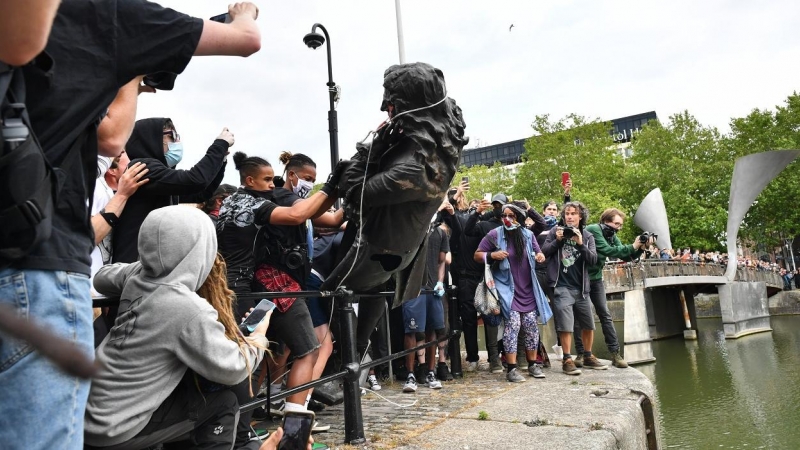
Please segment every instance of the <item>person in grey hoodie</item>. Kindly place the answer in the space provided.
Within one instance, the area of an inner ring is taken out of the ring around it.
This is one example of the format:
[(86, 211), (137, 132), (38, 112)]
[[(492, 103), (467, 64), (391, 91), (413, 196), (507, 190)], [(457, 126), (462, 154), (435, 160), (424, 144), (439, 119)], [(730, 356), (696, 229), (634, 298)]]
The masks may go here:
[(139, 449), (174, 439), (189, 433), (193, 448), (216, 449), (232, 449), (239, 407), (236, 395), (228, 388), (200, 391), (196, 375), (217, 385), (232, 386), (244, 381), (261, 360), (267, 343), (265, 335), (268, 324), (267, 319), (239, 344), (227, 338), (217, 312), (207, 301), (196, 293), (210, 273), (217, 253), (217, 241), (214, 227), (201, 210), (184, 206), (170, 206), (155, 210), (143, 221), (138, 243), (140, 262), (104, 266), (94, 278), (95, 288), (106, 296), (120, 296), (119, 315), (113, 327), (95, 352), (100, 374), (92, 381), (85, 417), (85, 441), (88, 448)]

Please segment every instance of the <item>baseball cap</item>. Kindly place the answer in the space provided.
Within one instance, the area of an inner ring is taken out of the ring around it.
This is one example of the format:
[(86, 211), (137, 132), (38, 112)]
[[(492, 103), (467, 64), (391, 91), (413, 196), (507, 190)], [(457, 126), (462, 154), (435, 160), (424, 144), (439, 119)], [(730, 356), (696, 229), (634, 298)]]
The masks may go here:
[(495, 195), (492, 199), (492, 203), (499, 202), (503, 204), (504, 204), (508, 203), (508, 199), (506, 195), (504, 194), (500, 193)]

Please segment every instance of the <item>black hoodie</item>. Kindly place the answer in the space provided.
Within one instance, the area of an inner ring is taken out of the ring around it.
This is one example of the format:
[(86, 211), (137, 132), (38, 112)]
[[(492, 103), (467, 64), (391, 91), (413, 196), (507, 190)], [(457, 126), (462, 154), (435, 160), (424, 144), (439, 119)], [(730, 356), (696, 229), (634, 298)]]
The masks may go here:
[(217, 139), (209, 148), (205, 156), (190, 170), (178, 170), (167, 167), (163, 147), (163, 130), (167, 118), (150, 118), (137, 121), (131, 136), (126, 145), (126, 151), (132, 163), (140, 162), (145, 163), (149, 171), (146, 176), (149, 180), (128, 201), (119, 223), (114, 229), (113, 246), (113, 262), (121, 262), (130, 263), (138, 260), (138, 233), (144, 219), (152, 210), (179, 203), (201, 203), (211, 197), (223, 178), (226, 165), (225, 159), (229, 146), (225, 140)]

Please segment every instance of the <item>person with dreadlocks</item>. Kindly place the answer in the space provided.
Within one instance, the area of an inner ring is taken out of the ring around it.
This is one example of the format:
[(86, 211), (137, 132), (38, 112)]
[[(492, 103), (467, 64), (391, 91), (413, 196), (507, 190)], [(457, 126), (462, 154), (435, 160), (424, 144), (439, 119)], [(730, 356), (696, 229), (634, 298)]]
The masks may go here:
[(492, 230), (483, 238), (474, 256), (475, 262), (490, 262), (495, 283), (499, 296), (501, 310), (505, 323), (503, 345), (506, 351), (507, 369), (506, 379), (510, 382), (522, 382), (526, 379), (517, 372), (517, 341), (521, 326), (525, 331), (525, 347), (529, 374), (536, 378), (545, 378), (540, 364), (536, 363), (539, 334), (537, 323), (537, 313), (545, 324), (549, 317), (545, 295), (535, 275), (535, 263), (542, 263), (545, 259), (532, 232), (523, 226), (527, 214), (524, 203), (518, 202), (502, 205), (501, 218), (503, 225)]
[(239, 334), (232, 315), (231, 294), (222, 281), (224, 266), (217, 264), (217, 241), (212, 222), (199, 209), (176, 205), (157, 209), (149, 214), (142, 224), (138, 245), (140, 260), (134, 263), (105, 265), (95, 276), (94, 284), (99, 293), (120, 298), (119, 314), (114, 325), (96, 351), (99, 373), (92, 381), (85, 417), (85, 441), (88, 448), (145, 448), (189, 434), (195, 448), (230, 449), (234, 444), (239, 406), (237, 395), (230, 389), (214, 389), (213, 385), (234, 386), (249, 381), (252, 372), (263, 357), (269, 320), (262, 321), (246, 339)]

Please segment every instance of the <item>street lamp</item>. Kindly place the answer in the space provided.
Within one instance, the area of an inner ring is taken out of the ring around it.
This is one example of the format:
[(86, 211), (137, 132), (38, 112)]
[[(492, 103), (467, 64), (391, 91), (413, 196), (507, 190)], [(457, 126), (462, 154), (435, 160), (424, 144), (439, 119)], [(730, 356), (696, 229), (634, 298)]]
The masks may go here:
[[(331, 172), (339, 161), (338, 136), (338, 119), (335, 105), (338, 95), (338, 89), (332, 78), (332, 67), (330, 41), (329, 34), (323, 25), (315, 22), (310, 33), (304, 36), (303, 41), (307, 46), (313, 50), (318, 48), (327, 42), (328, 86), (330, 106), (328, 114), (330, 142), (331, 160)], [(317, 28), (321, 29), (324, 34), (324, 36), (316, 32)]]

